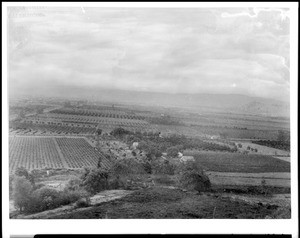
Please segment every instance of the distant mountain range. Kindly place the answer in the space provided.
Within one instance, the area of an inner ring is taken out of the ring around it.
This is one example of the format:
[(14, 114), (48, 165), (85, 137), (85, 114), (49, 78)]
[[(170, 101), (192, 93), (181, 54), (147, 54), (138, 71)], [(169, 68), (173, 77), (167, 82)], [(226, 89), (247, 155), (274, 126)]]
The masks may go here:
[(234, 94), (175, 94), (156, 92), (129, 91), (121, 90), (106, 90), (94, 88), (81, 88), (73, 87), (71, 88), (66, 86), (53, 89), (49, 89), (45, 96), (57, 96), (65, 98), (76, 98), (115, 103), (116, 104), (131, 104), (149, 106), (177, 107), (194, 109), (198, 111), (201, 110), (218, 110), (236, 113), (254, 114), (261, 115), (279, 117), (289, 117), (290, 112), (289, 107), (289, 102), (266, 98), (252, 97), (244, 95)]

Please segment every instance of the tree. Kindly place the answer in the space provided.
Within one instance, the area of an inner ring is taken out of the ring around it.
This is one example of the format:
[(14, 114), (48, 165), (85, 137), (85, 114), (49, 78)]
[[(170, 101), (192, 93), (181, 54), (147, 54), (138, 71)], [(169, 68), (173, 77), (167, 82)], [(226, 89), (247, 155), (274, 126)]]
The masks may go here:
[(45, 186), (39, 189), (35, 190), (32, 194), (32, 199), (36, 201), (35, 202), (30, 204), (27, 209), (29, 209), (32, 211), (36, 210), (37, 211), (42, 211), (50, 209), (52, 209), (58, 206), (57, 203), (58, 197), (59, 199), (60, 194), (57, 190)]
[(80, 189), (82, 181), (78, 178), (72, 178), (74, 179), (70, 179), (67, 184), (65, 188), (66, 189), (71, 191), (75, 191)]
[(82, 183), (85, 189), (92, 194), (95, 194), (99, 192), (108, 188), (108, 181), (109, 173), (106, 171), (100, 168), (101, 169), (86, 170), (88, 171), (82, 178)]
[(131, 134), (131, 132), (127, 130), (123, 129), (125, 128), (119, 127), (111, 131), (111, 135), (115, 136), (116, 137), (122, 137), (122, 136), (127, 134)]
[(102, 133), (102, 129), (98, 128), (96, 130), (96, 135), (101, 135)]
[(12, 197), (13, 193), (14, 179), (15, 175), (9, 175), (9, 194), (10, 200)]
[(35, 178), (34, 174), (31, 173), (27, 171), (27, 169), (23, 167), (18, 167), (15, 172), (15, 175), (20, 177), (24, 177), (30, 182), (32, 186), (35, 186)]
[(33, 188), (31, 184), (26, 178), (17, 176), (14, 178), (13, 187), (13, 195), (14, 203), (15, 207), (19, 208), (20, 212), (24, 211), (24, 209), (30, 201), (31, 199), (31, 195)]
[(29, 177), (29, 173), (25, 167), (18, 167), (15, 172), (15, 175), (21, 177), (25, 177), (27, 180)]
[(162, 154), (161, 148), (155, 143), (150, 141), (146, 142), (145, 141), (141, 141), (138, 146), (137, 148), (140, 150), (141, 150), (145, 151), (148, 158), (151, 159), (156, 157), (160, 157)]

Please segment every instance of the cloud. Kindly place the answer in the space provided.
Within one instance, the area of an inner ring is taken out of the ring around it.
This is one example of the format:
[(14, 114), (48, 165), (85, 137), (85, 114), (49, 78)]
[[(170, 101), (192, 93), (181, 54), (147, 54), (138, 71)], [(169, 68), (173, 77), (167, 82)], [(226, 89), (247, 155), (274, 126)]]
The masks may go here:
[(275, 9), (149, 9), (70, 8), (48, 8), (41, 11), (44, 17), (13, 18), (9, 19), (9, 76), (10, 88), (16, 90), (20, 88), (45, 87), (49, 85), (70, 85), (169, 92), (200, 93), (198, 92), (239, 93), (258, 96), (276, 97), (280, 92), (289, 92), (289, 19), (287, 10)]

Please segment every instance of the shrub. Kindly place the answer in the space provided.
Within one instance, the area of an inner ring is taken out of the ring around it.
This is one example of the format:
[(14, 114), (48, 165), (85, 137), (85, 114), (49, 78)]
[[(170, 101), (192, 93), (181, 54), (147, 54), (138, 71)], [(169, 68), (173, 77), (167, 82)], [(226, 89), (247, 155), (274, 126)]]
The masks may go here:
[(180, 184), (184, 187), (188, 189), (193, 189), (199, 192), (200, 193), (204, 191), (208, 191), (211, 187), (211, 184), (209, 178), (202, 172), (191, 171), (187, 171), (183, 173), (180, 178)]
[(81, 180), (78, 178), (72, 178), (74, 179), (70, 179), (67, 184), (65, 188), (66, 189), (71, 191), (75, 191), (79, 189), (80, 189), (80, 187), (82, 184), (82, 180)]
[(189, 189), (198, 191), (199, 193), (210, 190), (211, 186), (211, 184), (209, 178), (199, 166), (197, 163), (193, 162), (188, 162), (182, 166), (180, 170), (179, 177), (179, 182), (182, 187)]
[(163, 161), (160, 161), (158, 160), (152, 163), (153, 173), (158, 174), (163, 174), (174, 175), (177, 168), (176, 164), (167, 160)]
[(150, 162), (148, 161), (146, 161), (142, 164), (144, 169), (146, 173), (151, 174), (152, 172), (152, 166)]
[(80, 200), (77, 200), (76, 204), (75, 202), (75, 207), (80, 208), (84, 207), (88, 207), (90, 204), (86, 199), (82, 198), (78, 199)]
[(168, 156), (171, 157), (177, 157), (180, 150), (178, 146), (173, 146), (169, 148), (168, 147), (167, 151), (166, 151)]
[(31, 194), (33, 189), (31, 184), (28, 180), (23, 177), (16, 176), (14, 179), (13, 186), (13, 193), (14, 205), (22, 212), (26, 208), (28, 204), (31, 200)]
[(35, 212), (42, 211), (55, 208), (59, 205), (57, 205), (57, 201), (59, 198), (59, 193), (57, 190), (50, 188), (46, 187), (42, 187), (42, 188), (35, 190), (32, 194), (32, 201), (29, 205), (26, 210), (30, 212)]
[(125, 185), (127, 185), (124, 178), (120, 178), (120, 177), (118, 178), (113, 178), (109, 180), (109, 189), (117, 189), (124, 188), (128, 187)]
[(88, 203), (89, 199), (89, 194), (85, 191), (84, 190), (72, 191), (66, 190), (62, 191), (58, 191), (54, 189), (46, 187), (42, 187), (42, 188), (36, 190), (31, 194), (31, 198), (29, 202), (27, 203), (25, 208), (25, 212), (30, 213), (39, 212), (59, 207), (63, 205), (67, 205), (75, 202), (82, 198), (86, 200)]
[(41, 189), (39, 188), (45, 187), (45, 184), (41, 183), (38, 184), (34, 186), (34, 190)]
[(108, 188), (108, 180), (109, 174), (107, 171), (100, 169), (92, 169), (94, 170), (90, 170), (83, 178), (83, 182), (82, 180), (83, 187), (87, 190), (86, 191), (92, 194), (95, 194)]
[(12, 199), (13, 197), (13, 188), (14, 184), (13, 186), (14, 180), (15, 175), (9, 175), (9, 199)]
[(78, 191), (72, 191), (64, 190), (64, 192), (60, 192), (58, 198), (56, 200), (56, 205), (57, 207), (63, 205), (67, 205), (71, 203), (75, 202), (82, 197), (86, 196), (85, 195)]
[(22, 177), (25, 177), (27, 180), (29, 176), (29, 173), (26, 168), (22, 167), (18, 167), (15, 172), (15, 175), (20, 177), (24, 176)]
[(112, 130), (110, 134), (116, 137), (121, 137), (125, 135), (131, 134), (133, 133), (121, 127), (117, 127), (119, 128), (114, 128), (116, 129)]
[(131, 169), (126, 162), (126, 160), (124, 159), (120, 160), (115, 161), (115, 162), (112, 166), (110, 170), (110, 172), (111, 174), (116, 176), (117, 177), (126, 175), (124, 176), (126, 176), (130, 174), (132, 172)]
[(271, 193), (270, 189), (268, 188), (267, 183), (265, 179), (262, 179), (261, 182), (261, 193), (265, 195), (264, 196), (270, 195)]
[(27, 169), (23, 167), (18, 167), (15, 172), (15, 175), (21, 177), (25, 177), (32, 185), (33, 187), (35, 184), (35, 178), (34, 174), (31, 173), (27, 171)]
[(109, 172), (110, 177), (109, 182), (109, 187), (113, 189), (124, 188), (128, 187), (127, 186), (127, 179), (130, 179), (137, 174), (143, 174), (146, 172), (145, 171), (142, 164), (131, 158), (126, 158), (128, 159), (123, 159), (115, 161), (115, 162), (112, 166)]

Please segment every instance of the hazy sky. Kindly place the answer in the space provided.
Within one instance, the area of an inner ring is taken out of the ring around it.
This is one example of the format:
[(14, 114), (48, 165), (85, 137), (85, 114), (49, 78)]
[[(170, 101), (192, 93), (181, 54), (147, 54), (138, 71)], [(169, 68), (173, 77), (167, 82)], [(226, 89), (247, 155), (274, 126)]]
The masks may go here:
[(9, 46), (9, 88), (11, 92), (16, 90), (33, 91), (45, 90), (51, 85), (57, 86), (64, 85), (83, 86), (177, 93), (232, 93), (275, 98), (289, 95), (289, 11), (282, 9), (231, 8), (150, 9), (118, 8), (9, 8), (9, 24), (8, 28)]

